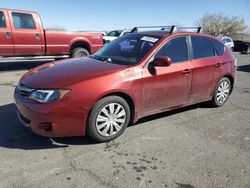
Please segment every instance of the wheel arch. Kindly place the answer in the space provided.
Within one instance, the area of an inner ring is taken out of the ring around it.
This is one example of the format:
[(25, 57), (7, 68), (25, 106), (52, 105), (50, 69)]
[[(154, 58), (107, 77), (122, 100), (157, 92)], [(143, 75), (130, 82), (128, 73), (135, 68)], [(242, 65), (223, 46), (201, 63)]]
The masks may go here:
[[(131, 96), (124, 92), (116, 91), (114, 92), (113, 92), (105, 94), (97, 99), (96, 102), (99, 100), (109, 96), (118, 96), (122, 98), (128, 103), (130, 110), (130, 124), (133, 123), (134, 123), (135, 117), (135, 105), (134, 101)], [(94, 103), (92, 107), (90, 109), (88, 113), (87, 119), (87, 123), (89, 121), (89, 117), (93, 108), (93, 107), (95, 103)]]
[(222, 78), (228, 78), (231, 84), (231, 88), (230, 95), (232, 92), (234, 84), (234, 80), (235, 80), (233, 76), (229, 74), (227, 74), (223, 76), (219, 79), (214, 88), (212, 91), (212, 92), (210, 96), (212, 100), (212, 96), (213, 96), (216, 89), (218, 83), (219, 83)]
[(225, 75), (224, 77), (228, 78), (231, 84), (231, 89), (230, 94), (231, 94), (233, 89), (235, 80), (234, 80), (233, 76), (229, 75)]
[(77, 40), (79, 41), (75, 41), (72, 43), (69, 51), (70, 51), (71, 54), (72, 52), (75, 48), (80, 47), (84, 48), (90, 53), (91, 53), (91, 49), (90, 45), (87, 41), (83, 40)]

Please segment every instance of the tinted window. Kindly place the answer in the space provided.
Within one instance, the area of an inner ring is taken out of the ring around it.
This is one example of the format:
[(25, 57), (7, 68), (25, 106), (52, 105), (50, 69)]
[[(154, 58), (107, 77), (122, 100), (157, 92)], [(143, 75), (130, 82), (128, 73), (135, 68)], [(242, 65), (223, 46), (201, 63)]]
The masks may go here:
[(33, 18), (31, 14), (17, 13), (12, 13), (12, 16), (15, 28), (18, 29), (35, 29), (35, 24)]
[(218, 56), (219, 54), (219, 56), (224, 54), (224, 46), (221, 42), (211, 39), (212, 42), (216, 50), (217, 54)]
[(167, 56), (171, 58), (172, 62), (179, 62), (188, 61), (188, 50), (186, 37), (178, 37), (173, 39), (172, 39), (165, 44), (164, 45), (160, 50), (155, 56), (156, 57), (163, 56)]
[(0, 28), (6, 28), (5, 18), (3, 12), (0, 12)]
[(207, 38), (205, 37), (193, 36), (191, 37), (192, 43), (193, 55), (193, 59), (196, 59), (210, 57), (215, 56), (215, 53), (214, 48), (211, 41)]

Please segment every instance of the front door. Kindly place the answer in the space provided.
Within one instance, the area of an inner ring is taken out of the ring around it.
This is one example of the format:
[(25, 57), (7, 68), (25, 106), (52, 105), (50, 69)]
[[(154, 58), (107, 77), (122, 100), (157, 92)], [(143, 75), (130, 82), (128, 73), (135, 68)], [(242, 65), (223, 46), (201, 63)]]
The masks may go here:
[(12, 37), (11, 28), (8, 20), (9, 20), (7, 15), (5, 11), (1, 11), (0, 9), (0, 56), (9, 56), (14, 55), (13, 39)]
[(147, 115), (158, 111), (177, 106), (182, 105), (188, 102), (190, 93), (192, 77), (192, 65), (189, 60), (188, 45), (187, 39), (184, 35), (183, 37), (178, 37), (171, 39), (165, 43), (157, 53), (156, 53), (155, 57), (163, 56), (167, 56), (171, 58), (172, 64), (168, 67), (157, 67), (152, 65), (152, 63), (145, 67), (143, 71), (142, 108), (142, 115)]
[(37, 20), (36, 14), (30, 13), (25, 13), (15, 12), (10, 11), (9, 13), (9, 17), (11, 17), (12, 21), (12, 33), (14, 41), (14, 45), (15, 55), (43, 55), (42, 40), (42, 34), (38, 23)]

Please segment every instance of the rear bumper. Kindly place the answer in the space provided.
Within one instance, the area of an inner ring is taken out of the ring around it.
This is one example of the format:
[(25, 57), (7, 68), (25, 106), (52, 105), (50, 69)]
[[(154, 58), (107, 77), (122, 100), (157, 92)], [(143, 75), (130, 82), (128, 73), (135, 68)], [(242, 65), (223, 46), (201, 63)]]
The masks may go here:
[(87, 117), (87, 111), (82, 108), (69, 99), (47, 104), (42, 104), (31, 101), (26, 99), (18, 98), (15, 93), (15, 98), (17, 109), (18, 109), (17, 116), (20, 122), (23, 126), (31, 129), (36, 134), (48, 137), (63, 137), (78, 136), (85, 135), (85, 124)]

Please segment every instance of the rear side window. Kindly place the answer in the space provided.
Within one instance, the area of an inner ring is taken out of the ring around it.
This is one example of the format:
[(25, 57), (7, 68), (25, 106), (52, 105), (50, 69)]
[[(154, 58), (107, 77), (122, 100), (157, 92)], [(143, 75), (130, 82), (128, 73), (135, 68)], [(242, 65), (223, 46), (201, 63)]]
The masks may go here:
[(186, 37), (179, 37), (172, 39), (165, 44), (163, 46), (157, 53), (155, 56), (156, 57), (162, 56), (166, 56), (170, 57), (173, 63), (175, 62), (179, 62), (188, 61), (188, 50)]
[(223, 42), (230, 43), (228, 42), (232, 42), (233, 41), (229, 38), (223, 38)]
[(33, 18), (34, 17), (30, 14), (21, 13), (17, 13), (13, 12), (12, 15), (13, 20), (14, 24), (14, 27), (17, 29), (34, 29), (36, 28), (35, 25)]
[(211, 39), (212, 42), (216, 50), (218, 56), (220, 56), (224, 54), (224, 49), (225, 51), (224, 45), (220, 42), (213, 39)]
[(226, 38), (224, 38), (221, 40), (225, 43), (228, 42)]
[(193, 59), (197, 59), (211, 57), (215, 56), (215, 53), (214, 48), (211, 41), (208, 38), (204, 37), (196, 36), (191, 36), (192, 45), (193, 53)]
[(3, 12), (0, 12), (0, 28), (6, 28), (6, 26), (4, 14)]

